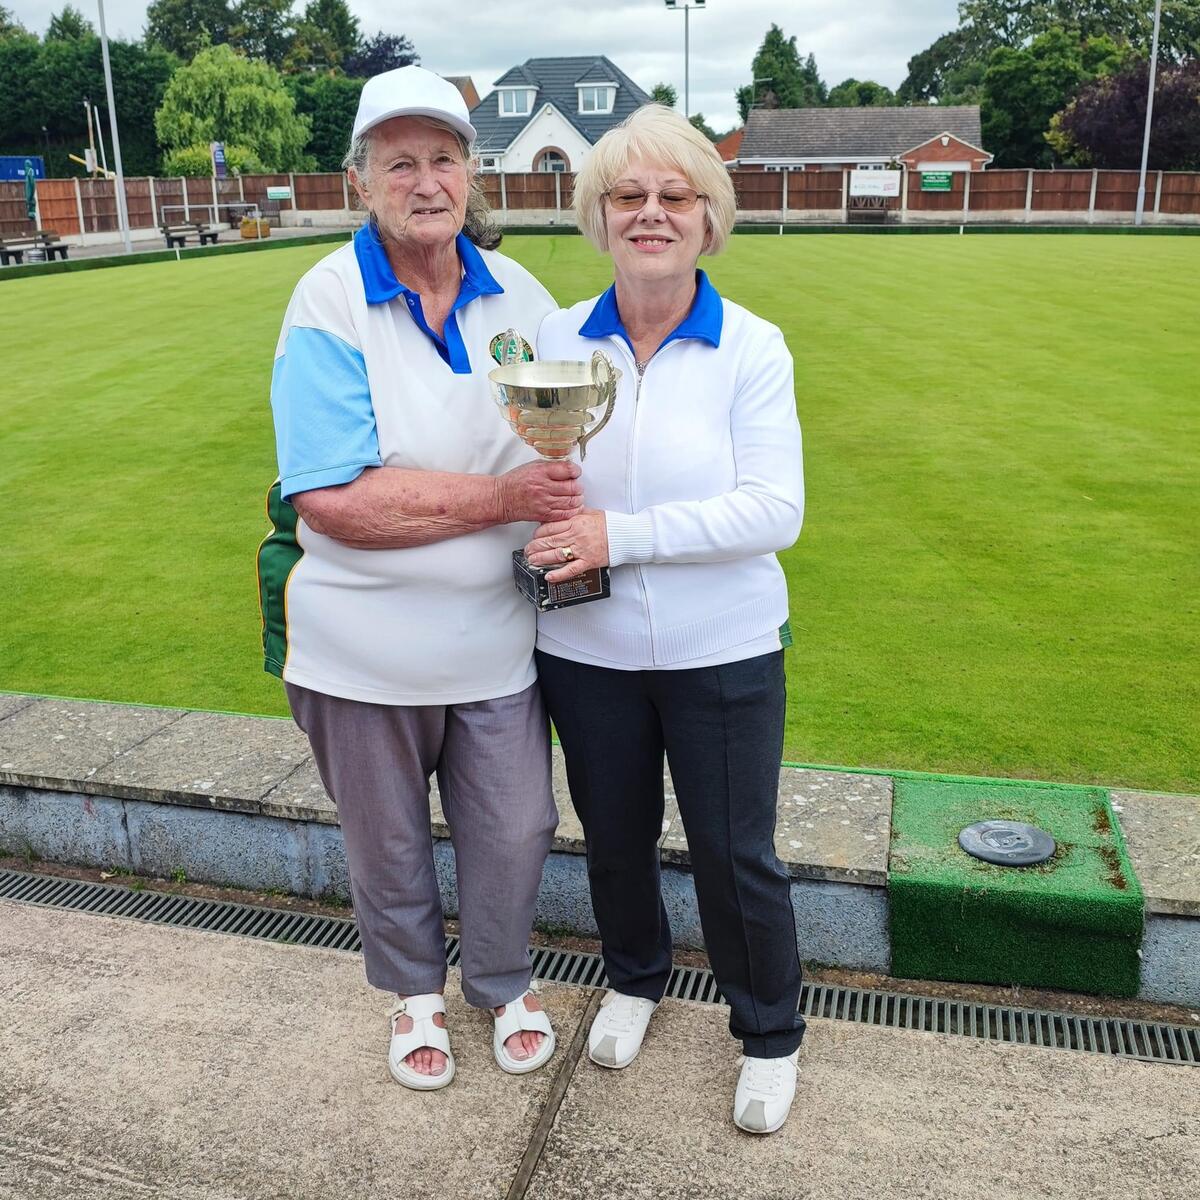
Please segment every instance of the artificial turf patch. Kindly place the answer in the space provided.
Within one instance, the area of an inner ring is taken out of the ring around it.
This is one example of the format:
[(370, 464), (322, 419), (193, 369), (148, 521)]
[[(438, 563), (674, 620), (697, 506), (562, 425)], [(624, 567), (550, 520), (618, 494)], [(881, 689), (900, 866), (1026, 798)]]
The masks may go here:
[[(1143, 928), (1143, 895), (1104, 789), (917, 780), (896, 780), (889, 875), (892, 972), (895, 976), (1051, 987), (1116, 996), (1135, 996), (1139, 983), (1139, 949)], [(1040, 866), (1004, 867), (977, 860), (958, 847), (958, 834), (964, 827), (986, 819), (1008, 819), (1035, 825), (1051, 834), (1058, 844), (1054, 857)]]

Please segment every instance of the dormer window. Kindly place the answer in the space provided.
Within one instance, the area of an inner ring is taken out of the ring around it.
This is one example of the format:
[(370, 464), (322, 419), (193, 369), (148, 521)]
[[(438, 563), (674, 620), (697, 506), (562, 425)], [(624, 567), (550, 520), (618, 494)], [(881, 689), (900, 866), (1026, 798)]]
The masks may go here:
[(499, 98), (499, 115), (503, 117), (522, 117), (530, 115), (535, 94), (533, 89), (525, 88), (498, 88)]
[(614, 105), (616, 88), (616, 84), (578, 85), (579, 103), (579, 112), (583, 114), (612, 114)]

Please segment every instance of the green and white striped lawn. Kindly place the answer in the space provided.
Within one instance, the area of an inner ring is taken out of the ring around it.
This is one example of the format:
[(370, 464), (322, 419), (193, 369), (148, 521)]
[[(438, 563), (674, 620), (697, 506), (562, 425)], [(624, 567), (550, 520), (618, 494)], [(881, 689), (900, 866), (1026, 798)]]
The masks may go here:
[[(708, 269), (721, 291), (782, 327), (794, 354), (810, 501), (800, 542), (783, 556), (792, 593), (788, 759), (1200, 791), (1200, 335), (1200, 239), (1030, 235), (892, 237), (739, 237)], [(262, 673), (254, 553), (266, 529), (263, 498), (275, 471), (267, 395), (274, 342), (292, 284), (329, 246), (305, 247), (0, 282), (3, 381), (0, 385), (0, 689), (273, 714), (285, 712), (278, 681)], [(504, 248), (531, 268), (565, 305), (606, 285), (607, 265), (577, 237), (509, 237)]]

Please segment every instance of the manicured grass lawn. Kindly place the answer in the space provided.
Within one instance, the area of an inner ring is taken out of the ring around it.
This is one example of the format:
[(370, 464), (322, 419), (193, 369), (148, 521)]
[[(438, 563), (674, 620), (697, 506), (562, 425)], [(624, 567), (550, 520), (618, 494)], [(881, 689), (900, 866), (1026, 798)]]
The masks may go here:
[[(783, 327), (794, 354), (809, 494), (805, 532), (784, 559), (792, 590), (789, 759), (1200, 791), (1200, 467), (1200, 239), (1063, 236), (808, 237), (740, 237), (708, 269), (723, 292)], [(0, 411), (0, 689), (275, 714), (286, 712), (278, 682), (262, 673), (253, 553), (266, 528), (262, 497), (275, 471), (267, 395), (273, 346), (292, 284), (329, 246), (0, 282), (0, 321), (5, 343)], [(577, 237), (510, 237), (505, 243), (565, 304), (601, 290), (607, 265)]]

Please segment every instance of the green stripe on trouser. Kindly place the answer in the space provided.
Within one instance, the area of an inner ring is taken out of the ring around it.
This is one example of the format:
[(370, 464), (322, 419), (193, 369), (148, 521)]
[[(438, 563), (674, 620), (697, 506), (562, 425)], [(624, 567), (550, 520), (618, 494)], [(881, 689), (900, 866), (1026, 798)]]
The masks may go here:
[[(888, 882), (893, 976), (1052, 987), (1117, 996), (1137, 995), (1140, 972), (1138, 952), (1143, 932), (1143, 896), (1107, 795), (1103, 789), (1038, 787), (946, 781), (900, 779), (895, 784)], [(986, 819), (1009, 819), (1038, 826), (1056, 839), (1055, 857), (1040, 866), (1006, 867), (983, 862), (966, 854), (958, 845), (958, 833), (967, 826)]]
[(293, 506), (281, 498), (281, 483), (277, 480), (267, 492), (267, 513), (273, 529), (258, 549), (259, 593), (263, 624), (264, 670), (281, 677), (287, 656), (286, 588), (289, 577), (303, 554), (296, 536), (298, 516)]

